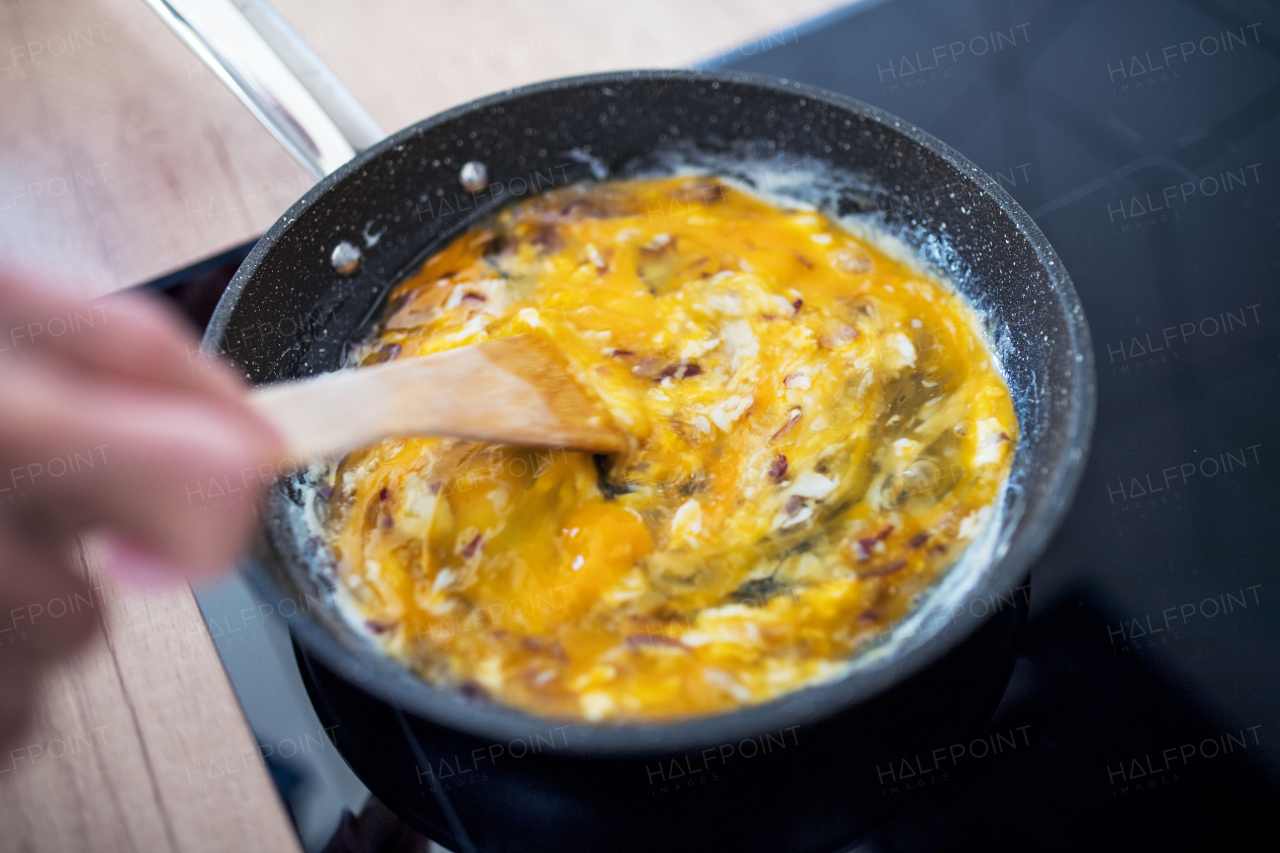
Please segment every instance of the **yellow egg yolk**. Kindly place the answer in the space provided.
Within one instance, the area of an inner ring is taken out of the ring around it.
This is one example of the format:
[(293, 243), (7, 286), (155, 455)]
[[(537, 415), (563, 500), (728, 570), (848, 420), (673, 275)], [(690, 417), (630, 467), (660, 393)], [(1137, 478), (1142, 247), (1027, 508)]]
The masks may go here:
[(325, 527), (346, 592), (384, 648), (432, 682), (466, 688), (544, 716), (591, 720), (661, 720), (730, 710), (838, 676), (857, 652), (882, 638), (984, 527), (1010, 468), (1019, 432), (1013, 404), (971, 308), (945, 284), (879, 250), (817, 212), (777, 207), (714, 177), (671, 177), (570, 186), (513, 204), (456, 239), (392, 292), (378, 332), (356, 350), (358, 364), (409, 358), (502, 336), (537, 333), (556, 345), (578, 383), (601, 401), (634, 446), (616, 457), (422, 438), (389, 440), (349, 454), (334, 471)]

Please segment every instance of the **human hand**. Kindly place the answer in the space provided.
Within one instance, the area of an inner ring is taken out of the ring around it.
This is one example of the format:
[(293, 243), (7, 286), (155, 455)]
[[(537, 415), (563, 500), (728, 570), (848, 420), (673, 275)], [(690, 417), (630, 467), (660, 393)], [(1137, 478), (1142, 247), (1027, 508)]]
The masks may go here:
[[(198, 342), (167, 307), (152, 298), (124, 294), (99, 303), (80, 302), (29, 279), (0, 272), (0, 743), (18, 733), (29, 711), (29, 698), (40, 669), (84, 642), (94, 631), (96, 607), (65, 608), (61, 617), (52, 616), (47, 607), (56, 600), (93, 600), (71, 557), (77, 533), (92, 531), (106, 534), (117, 573), (137, 577), (207, 578), (231, 565), (253, 526), (257, 496), (284, 453), (278, 434), (247, 405), (244, 382), (228, 365), (193, 357)], [(236, 484), (243, 501), (192, 501), (208, 482)]]

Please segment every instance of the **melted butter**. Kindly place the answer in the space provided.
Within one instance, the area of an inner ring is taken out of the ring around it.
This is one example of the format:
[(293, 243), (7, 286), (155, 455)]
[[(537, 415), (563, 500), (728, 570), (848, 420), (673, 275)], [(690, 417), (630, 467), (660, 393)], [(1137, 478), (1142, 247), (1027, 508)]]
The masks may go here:
[(1010, 394), (979, 334), (975, 314), (943, 284), (887, 257), (815, 212), (782, 210), (712, 179), (666, 178), (568, 187), (508, 207), (434, 256), (392, 294), (380, 331), (357, 352), (362, 363), (409, 357), (516, 333), (544, 334), (566, 357), (577, 381), (604, 401), (615, 422), (635, 438), (633, 451), (613, 457), (426, 439), (387, 441), (348, 455), (337, 470), (325, 529), (354, 602), (389, 651), (436, 683), (464, 686), (541, 715), (585, 719), (659, 719), (719, 712), (768, 699), (839, 674), (852, 654), (882, 635), (979, 532), (1010, 469), (1018, 429)]

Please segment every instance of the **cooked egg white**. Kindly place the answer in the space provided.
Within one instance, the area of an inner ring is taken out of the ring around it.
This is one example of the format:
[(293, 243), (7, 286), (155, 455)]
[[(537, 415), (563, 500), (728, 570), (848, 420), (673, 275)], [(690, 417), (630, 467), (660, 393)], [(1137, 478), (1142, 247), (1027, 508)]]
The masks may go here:
[(348, 455), (334, 473), (325, 531), (354, 604), (385, 648), (432, 681), (468, 689), (545, 716), (591, 720), (668, 718), (717, 712), (767, 700), (840, 673), (852, 655), (911, 610), (914, 600), (977, 536), (1010, 469), (1019, 429), (1011, 400), (970, 308), (944, 284), (883, 254), (816, 212), (782, 210), (716, 179), (678, 177), (571, 186), (523, 201), (458, 238), (394, 291), (378, 333), (356, 352), (360, 364), (410, 357), (522, 332), (544, 335), (565, 355), (575, 379), (604, 402), (616, 424), (634, 438), (632, 451), (614, 457), (430, 439), (389, 440)]

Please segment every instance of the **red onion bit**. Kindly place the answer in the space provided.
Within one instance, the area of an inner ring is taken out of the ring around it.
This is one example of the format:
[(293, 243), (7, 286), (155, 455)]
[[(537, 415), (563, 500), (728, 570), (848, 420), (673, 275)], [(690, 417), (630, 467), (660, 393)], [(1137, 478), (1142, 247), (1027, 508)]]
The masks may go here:
[(858, 560), (863, 561), (870, 559), (871, 554), (876, 545), (888, 538), (891, 533), (895, 529), (893, 525), (888, 525), (878, 533), (871, 537), (865, 537), (857, 540)]
[(785, 455), (780, 454), (772, 460), (768, 470), (768, 475), (776, 481), (781, 481), (786, 475), (788, 468), (788, 461)]
[(696, 364), (677, 364), (666, 367), (654, 377), (654, 381), (660, 382), (666, 378), (681, 379), (695, 377), (701, 375), (703, 371), (702, 367)]

